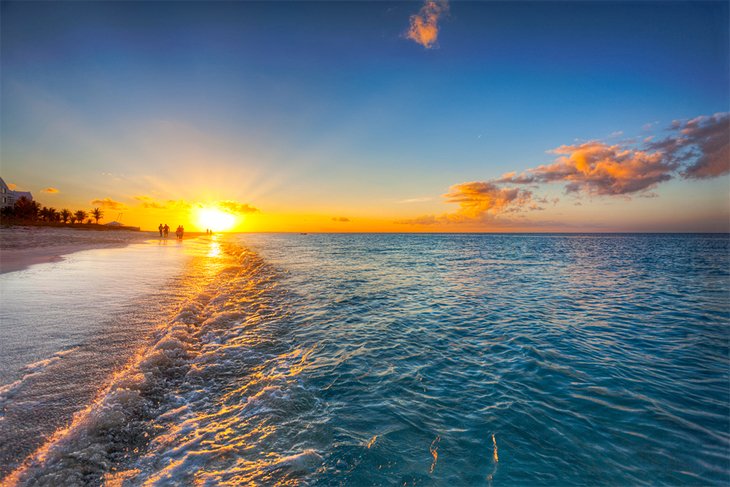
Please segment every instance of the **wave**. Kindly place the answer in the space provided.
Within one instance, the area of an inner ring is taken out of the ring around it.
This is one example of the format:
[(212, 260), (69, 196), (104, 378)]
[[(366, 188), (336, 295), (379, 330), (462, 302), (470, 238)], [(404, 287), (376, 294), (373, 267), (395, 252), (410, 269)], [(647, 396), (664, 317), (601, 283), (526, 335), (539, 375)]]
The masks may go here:
[(155, 332), (153, 341), (137, 353), (127, 366), (116, 374), (94, 402), (75, 416), (69, 427), (59, 430), (4, 481), (9, 485), (55, 485), (117, 483), (150, 485), (197, 480), (240, 481), (287, 479), (311, 471), (322, 462), (320, 454), (308, 447), (295, 452), (272, 444), (261, 450), (251, 445), (270, 441), (277, 424), (287, 413), (311, 406), (312, 398), (295, 379), (308, 355), (306, 351), (291, 348), (278, 339), (286, 332), (286, 293), (279, 290), (275, 271), (256, 254), (229, 242), (213, 265), (208, 258), (199, 270), (208, 280), (190, 281), (189, 286), (199, 286), (197, 294), (180, 308), (175, 316)]

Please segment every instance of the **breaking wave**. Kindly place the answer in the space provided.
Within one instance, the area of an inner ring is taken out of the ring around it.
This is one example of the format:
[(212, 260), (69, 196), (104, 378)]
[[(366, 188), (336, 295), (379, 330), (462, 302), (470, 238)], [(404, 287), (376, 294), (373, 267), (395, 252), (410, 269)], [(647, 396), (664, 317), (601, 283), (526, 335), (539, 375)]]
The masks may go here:
[(317, 400), (296, 378), (308, 355), (308, 351), (289, 348), (281, 338), (287, 331), (286, 293), (279, 289), (275, 271), (254, 253), (233, 244), (224, 244), (215, 267), (215, 278), (186, 303), (172, 319), (157, 330), (152, 343), (138, 353), (127, 367), (117, 373), (92, 404), (76, 415), (71, 425), (59, 431), (6, 480), (9, 484), (32, 485), (58, 485), (115, 483), (158, 484), (213, 480), (217, 482), (285, 481), (308, 474), (322, 462), (318, 451), (304, 447), (296, 451), (276, 445), (274, 430), (291, 416), (301, 414), (315, 406)]

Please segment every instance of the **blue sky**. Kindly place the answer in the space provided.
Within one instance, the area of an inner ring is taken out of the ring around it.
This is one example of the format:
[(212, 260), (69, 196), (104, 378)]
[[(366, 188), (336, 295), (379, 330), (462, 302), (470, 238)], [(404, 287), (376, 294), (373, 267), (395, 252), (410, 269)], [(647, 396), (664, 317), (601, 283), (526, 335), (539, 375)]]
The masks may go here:
[[(449, 13), (439, 20), (438, 45), (430, 50), (404, 37), (410, 18), (423, 4), (379, 2), (344, 3), (114, 2), (2, 2), (2, 176), (28, 189), (53, 185), (61, 190), (55, 197), (66, 204), (81, 204), (95, 197), (110, 197), (130, 207), (136, 194), (175, 199), (188, 180), (177, 176), (200, 174), (206, 197), (253, 202), (263, 212), (295, 213), (298, 208), (321, 215), (338, 211), (372, 219), (448, 211), (440, 196), (456, 183), (491, 180), (507, 172), (527, 170), (555, 159), (545, 151), (580, 140), (615, 140), (661, 133), (672, 121), (729, 111), (728, 2), (540, 2), (450, 3)], [(696, 191), (711, 192), (701, 211), (722, 211), (717, 202), (727, 202), (727, 176), (709, 181), (674, 181), (652, 190), (678, 199)], [(393, 202), (421, 197), (431, 199), (410, 209)], [(135, 180), (125, 188), (106, 179), (110, 173)], [(560, 186), (543, 190), (560, 195)], [(186, 186), (183, 198), (194, 198)], [(195, 151), (197, 160), (184, 157)], [(633, 205), (647, 204), (634, 197)]]

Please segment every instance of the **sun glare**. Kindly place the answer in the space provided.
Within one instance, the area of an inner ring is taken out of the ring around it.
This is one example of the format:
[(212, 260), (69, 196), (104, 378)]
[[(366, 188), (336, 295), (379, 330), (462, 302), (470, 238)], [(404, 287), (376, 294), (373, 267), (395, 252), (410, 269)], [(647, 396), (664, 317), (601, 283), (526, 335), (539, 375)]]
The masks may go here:
[(217, 232), (230, 230), (236, 223), (236, 217), (229, 213), (213, 208), (200, 208), (197, 213), (197, 225), (202, 229), (208, 229)]

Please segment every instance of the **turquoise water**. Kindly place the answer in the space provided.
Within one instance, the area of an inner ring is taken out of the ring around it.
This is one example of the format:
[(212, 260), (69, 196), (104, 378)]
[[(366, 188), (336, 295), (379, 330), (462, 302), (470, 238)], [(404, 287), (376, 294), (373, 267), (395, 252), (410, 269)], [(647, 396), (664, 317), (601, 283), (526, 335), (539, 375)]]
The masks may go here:
[(212, 241), (209, 254), (197, 260), (198, 269), (214, 275), (178, 313), (162, 326), (138, 362), (116, 380), (87, 418), (63, 436), (47, 457), (25, 473), (25, 482), (75, 479), (93, 484), (114, 474), (127, 485), (191, 483), (342, 485), (726, 485), (730, 479), (730, 237), (723, 235), (295, 235), (237, 235)]

